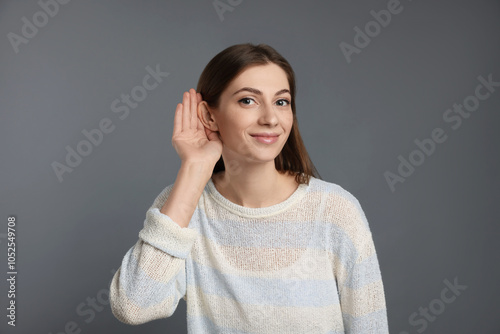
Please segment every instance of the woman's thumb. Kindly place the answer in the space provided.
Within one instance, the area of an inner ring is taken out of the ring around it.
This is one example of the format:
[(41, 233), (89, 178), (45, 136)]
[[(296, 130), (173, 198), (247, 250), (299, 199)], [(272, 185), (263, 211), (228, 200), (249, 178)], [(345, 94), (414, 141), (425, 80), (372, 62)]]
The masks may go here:
[[(206, 127), (204, 127), (204, 129), (206, 136), (209, 140), (210, 141), (218, 140), (219, 138), (218, 136), (217, 138), (218, 131), (213, 131)], [(214, 133), (215, 135), (217, 137), (214, 137)]]
[(221, 141), (220, 136), (219, 138), (219, 133), (218, 131), (214, 131), (208, 130), (209, 134), (208, 132), (207, 136), (210, 141)]

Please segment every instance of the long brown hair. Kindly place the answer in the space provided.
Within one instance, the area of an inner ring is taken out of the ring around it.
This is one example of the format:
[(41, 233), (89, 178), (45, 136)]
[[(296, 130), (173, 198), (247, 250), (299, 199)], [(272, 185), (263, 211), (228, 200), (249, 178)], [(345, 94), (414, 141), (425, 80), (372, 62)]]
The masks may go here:
[[(281, 173), (295, 174), (296, 181), (300, 184), (309, 184), (310, 175), (321, 179), (308, 154), (300, 134), (296, 114), (295, 99), (296, 89), (294, 72), (288, 61), (269, 45), (245, 43), (231, 46), (218, 53), (207, 65), (200, 76), (196, 90), (202, 95), (202, 99), (212, 108), (218, 109), (221, 94), (235, 77), (249, 66), (273, 63), (281, 67), (287, 75), (291, 96), (291, 107), (293, 114), (293, 123), (289, 137), (282, 150), (275, 160), (275, 167)], [(212, 176), (218, 172), (225, 170), (222, 155), (214, 167)]]

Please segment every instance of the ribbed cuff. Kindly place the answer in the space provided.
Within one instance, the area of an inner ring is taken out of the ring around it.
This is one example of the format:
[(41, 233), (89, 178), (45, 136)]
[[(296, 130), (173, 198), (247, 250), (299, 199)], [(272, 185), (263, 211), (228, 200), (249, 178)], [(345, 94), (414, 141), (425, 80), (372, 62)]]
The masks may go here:
[(144, 222), (144, 227), (139, 233), (139, 238), (159, 249), (173, 256), (185, 259), (188, 257), (195, 240), (199, 232), (191, 228), (182, 228), (168, 216), (160, 212), (159, 208), (150, 208), (146, 214), (146, 218)]

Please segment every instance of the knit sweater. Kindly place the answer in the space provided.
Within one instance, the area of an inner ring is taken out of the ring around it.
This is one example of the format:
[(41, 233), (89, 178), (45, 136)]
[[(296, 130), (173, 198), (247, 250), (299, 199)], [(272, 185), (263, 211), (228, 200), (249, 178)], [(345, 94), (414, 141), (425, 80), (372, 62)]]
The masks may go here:
[(278, 204), (260, 208), (250, 208), (238, 205), (223, 197), (210, 179), (204, 189), (188, 227), (182, 228), (168, 216), (160, 212), (174, 184), (164, 188), (147, 211), (144, 226), (139, 233), (137, 242), (127, 251), (110, 284), (110, 304), (114, 316), (123, 323), (135, 325), (172, 316), (181, 298), (186, 301), (188, 333), (198, 334), (211, 333), (365, 333), (370, 334), (389, 333), (383, 283), (371, 231), (364, 213), (357, 199), (349, 192), (339, 185), (311, 177), (309, 184), (300, 184), (290, 197)]

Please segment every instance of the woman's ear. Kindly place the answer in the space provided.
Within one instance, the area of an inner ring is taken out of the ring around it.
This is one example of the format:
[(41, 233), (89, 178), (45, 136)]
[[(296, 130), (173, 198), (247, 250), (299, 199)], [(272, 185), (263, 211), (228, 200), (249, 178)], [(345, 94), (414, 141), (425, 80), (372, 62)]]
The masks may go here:
[(218, 131), (218, 126), (213, 116), (213, 112), (211, 112), (209, 107), (206, 101), (203, 101), (198, 104), (197, 114), (199, 119), (204, 126), (212, 131)]

